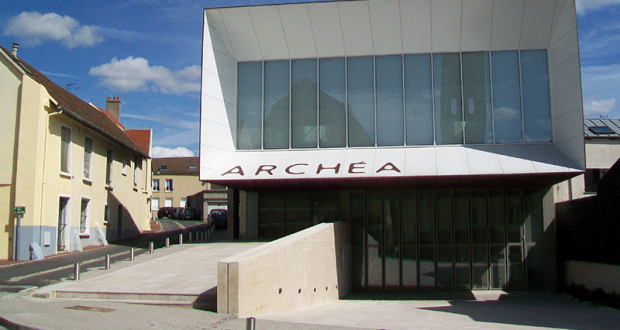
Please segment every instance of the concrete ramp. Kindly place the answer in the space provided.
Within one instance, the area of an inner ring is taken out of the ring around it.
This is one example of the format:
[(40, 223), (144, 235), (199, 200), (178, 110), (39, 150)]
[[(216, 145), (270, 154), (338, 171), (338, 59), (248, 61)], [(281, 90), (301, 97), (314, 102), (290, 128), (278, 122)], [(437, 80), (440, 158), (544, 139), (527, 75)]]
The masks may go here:
[(134, 262), (128, 261), (112, 264), (110, 270), (95, 269), (92, 271), (83, 273), (81, 281), (68, 281), (41, 289), (34, 295), (43, 297), (73, 299), (89, 299), (127, 301), (152, 304), (185, 305), (197, 308), (215, 311), (217, 298), (217, 262), (221, 260), (261, 245), (261, 243), (211, 243), (207, 244), (188, 244), (172, 246), (168, 249), (157, 249), (153, 255), (145, 254), (136, 257)]

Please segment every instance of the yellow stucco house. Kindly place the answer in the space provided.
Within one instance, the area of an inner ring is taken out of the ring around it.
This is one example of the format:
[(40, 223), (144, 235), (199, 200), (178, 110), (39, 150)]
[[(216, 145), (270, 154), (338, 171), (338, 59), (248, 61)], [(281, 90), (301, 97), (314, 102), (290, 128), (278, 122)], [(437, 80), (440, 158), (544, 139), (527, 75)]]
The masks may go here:
[(31, 248), (38, 245), (45, 256), (88, 246), (126, 239), (150, 228), (151, 170), (150, 148), (152, 139), (152, 130), (126, 130), (120, 123), (120, 98), (107, 99), (106, 111), (84, 101), (57, 85), (31, 66), (17, 57), (16, 48), (12, 52), (0, 46), (0, 142), (0, 220), (0, 259), (26, 260), (31, 258)]

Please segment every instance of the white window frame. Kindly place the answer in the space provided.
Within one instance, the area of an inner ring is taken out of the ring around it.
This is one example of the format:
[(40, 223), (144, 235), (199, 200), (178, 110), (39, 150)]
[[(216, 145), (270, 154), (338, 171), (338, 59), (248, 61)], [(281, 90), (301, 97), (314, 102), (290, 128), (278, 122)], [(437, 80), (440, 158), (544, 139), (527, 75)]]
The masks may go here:
[[(83, 178), (88, 181), (92, 183), (92, 165), (93, 161), (94, 145), (94, 139), (89, 136), (84, 135), (84, 147), (83, 145), (84, 152), (84, 157), (83, 162), (84, 160), (83, 169)], [(86, 148), (88, 139), (92, 142), (91, 147), (90, 153), (87, 153), (87, 148)], [(87, 162), (87, 158), (88, 160), (88, 165)]]
[[(160, 192), (160, 179), (152, 179), (152, 191), (155, 192)], [(155, 187), (155, 182), (157, 182), (157, 187)], [(156, 188), (158, 189), (155, 189)]]
[(165, 179), (165, 183), (164, 192), (173, 192), (173, 179)]
[(164, 203), (164, 207), (173, 207), (173, 198), (165, 198)]
[(106, 152), (106, 172), (105, 183), (106, 187), (111, 188), (113, 187), (113, 182), (114, 158), (114, 150), (108, 148)]
[(137, 170), (141, 169), (142, 165), (142, 162), (140, 157), (138, 156), (136, 156), (133, 163), (134, 167), (133, 176), (134, 174), (133, 182), (134, 188), (138, 189), (137, 188), (139, 183), (139, 171)]
[(110, 214), (110, 209), (108, 204), (105, 204), (104, 207), (104, 214), (103, 223), (104, 225), (108, 225), (109, 224)]
[(121, 173), (122, 173), (123, 176), (127, 176), (129, 165), (130, 167), (130, 160), (126, 158), (123, 158), (122, 163), (123, 164)]
[(159, 200), (159, 198), (152, 198), (151, 201), (151, 211), (158, 211), (160, 207)]
[[(91, 203), (91, 199), (85, 196), (82, 196), (81, 199), (80, 207), (79, 236), (82, 238), (90, 236), (90, 225)], [(84, 203), (86, 200), (86, 208), (84, 208)]]
[(185, 198), (180, 198), (179, 208), (180, 207), (186, 207), (187, 199)]
[[(71, 160), (72, 138), (72, 128), (66, 125), (61, 125), (60, 134), (60, 169), (61, 175), (68, 176), (66, 177), (71, 177)], [(63, 146), (63, 131), (64, 129), (68, 130), (69, 137), (67, 149), (66, 159), (64, 159), (62, 150)], [(66, 171), (63, 171), (63, 162), (66, 162)]]

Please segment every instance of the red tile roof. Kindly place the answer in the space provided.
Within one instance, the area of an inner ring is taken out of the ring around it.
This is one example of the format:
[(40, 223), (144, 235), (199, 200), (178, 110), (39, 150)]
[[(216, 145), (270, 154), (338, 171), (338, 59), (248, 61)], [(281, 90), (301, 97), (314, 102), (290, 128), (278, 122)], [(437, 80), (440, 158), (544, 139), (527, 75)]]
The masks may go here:
[(19, 66), (25, 69), (30, 77), (45, 87), (50, 96), (53, 98), (52, 103), (67, 116), (96, 131), (124, 147), (137, 153), (144, 157), (150, 157), (139, 145), (127, 135), (123, 129), (117, 125), (115, 121), (111, 120), (105, 111), (101, 111), (95, 107), (79, 98), (50, 80), (44, 75), (24, 61), (15, 57), (11, 52), (0, 45), (0, 49), (5, 53)]
[(129, 130), (125, 130), (125, 132), (130, 138), (136, 142), (145, 153), (150, 154), (151, 133), (152, 129), (131, 129)]

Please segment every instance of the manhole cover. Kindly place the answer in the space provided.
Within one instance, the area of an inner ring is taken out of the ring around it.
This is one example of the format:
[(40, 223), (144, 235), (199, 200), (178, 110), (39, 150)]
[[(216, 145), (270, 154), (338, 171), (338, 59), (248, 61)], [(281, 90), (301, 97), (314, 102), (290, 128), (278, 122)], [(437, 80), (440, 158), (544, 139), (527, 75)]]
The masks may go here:
[(77, 305), (75, 306), (69, 307), (65, 307), (65, 309), (79, 310), (86, 311), (91, 311), (107, 313), (114, 311), (116, 309), (106, 308), (97, 307), (81, 306)]

